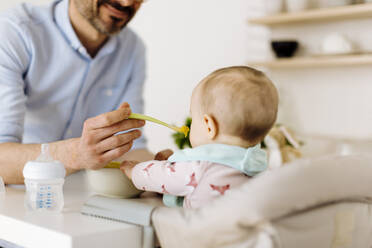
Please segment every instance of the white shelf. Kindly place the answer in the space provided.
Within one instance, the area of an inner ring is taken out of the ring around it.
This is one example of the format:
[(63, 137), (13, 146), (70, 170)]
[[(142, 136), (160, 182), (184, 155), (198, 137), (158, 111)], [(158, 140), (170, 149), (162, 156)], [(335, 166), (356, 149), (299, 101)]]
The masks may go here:
[(364, 4), (360, 4), (338, 7), (330, 8), (316, 9), (293, 13), (286, 13), (258, 18), (248, 21), (253, 24), (257, 24), (271, 26), (289, 24), (304, 23), (308, 22), (331, 21), (350, 19), (356, 19), (372, 17), (372, 3), (368, 3)]
[(294, 57), (289, 59), (279, 59), (270, 61), (254, 62), (248, 62), (249, 66), (257, 67), (276, 68), (295, 68), (318, 67), (322, 67), (345, 66), (368, 65), (372, 65), (372, 54), (364, 54), (362, 55), (354, 55), (332, 56), (308, 57), (298, 58)]

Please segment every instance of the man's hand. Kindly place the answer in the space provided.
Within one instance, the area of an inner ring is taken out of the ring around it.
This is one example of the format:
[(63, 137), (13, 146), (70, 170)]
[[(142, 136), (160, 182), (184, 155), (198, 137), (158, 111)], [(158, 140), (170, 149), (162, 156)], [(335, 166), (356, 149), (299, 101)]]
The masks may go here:
[(118, 110), (103, 114), (89, 119), (85, 121), (81, 137), (75, 140), (72, 147), (72, 162), (74, 169), (99, 169), (106, 165), (107, 163), (120, 157), (130, 150), (134, 140), (140, 137), (142, 133), (138, 130), (134, 130), (120, 135), (115, 135), (116, 133), (144, 126), (145, 122), (140, 120), (132, 120), (128, 118), (131, 113), (130, 107), (128, 103), (123, 103)]

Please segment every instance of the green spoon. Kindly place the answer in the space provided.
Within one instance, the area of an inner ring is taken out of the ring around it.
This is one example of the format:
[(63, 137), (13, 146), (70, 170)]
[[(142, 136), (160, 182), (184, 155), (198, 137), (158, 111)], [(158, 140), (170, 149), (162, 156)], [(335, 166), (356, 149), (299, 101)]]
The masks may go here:
[(165, 126), (178, 132), (182, 133), (187, 137), (189, 132), (189, 128), (186, 126), (179, 127), (172, 125), (166, 123), (152, 117), (140, 114), (132, 113), (129, 117), (129, 119), (136, 119), (149, 121)]

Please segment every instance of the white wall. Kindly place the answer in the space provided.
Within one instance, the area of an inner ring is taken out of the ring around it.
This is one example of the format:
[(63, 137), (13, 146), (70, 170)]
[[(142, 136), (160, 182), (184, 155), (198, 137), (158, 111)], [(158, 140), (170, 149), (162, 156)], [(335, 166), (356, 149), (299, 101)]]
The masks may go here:
[[(220, 67), (245, 63), (252, 48), (264, 50), (265, 46), (250, 39), (250, 32), (261, 34), (261, 29), (250, 29), (247, 24), (248, 10), (256, 8), (257, 4), (253, 1), (241, 0), (189, 0), (185, 1), (177, 0), (150, 0), (144, 4), (132, 25), (144, 39), (148, 48), (149, 76), (146, 88), (146, 113), (175, 124), (182, 124), (189, 112), (189, 101), (193, 87), (205, 76), (214, 70)], [(154, 151), (168, 147), (174, 147), (173, 142), (170, 138), (171, 130), (150, 123), (145, 130), (149, 140), (150, 149)]]
[(20, 3), (26, 2), (31, 3), (38, 5), (46, 4), (51, 2), (51, 0), (13, 0), (9, 1), (0, 1), (0, 11), (3, 11), (16, 5)]

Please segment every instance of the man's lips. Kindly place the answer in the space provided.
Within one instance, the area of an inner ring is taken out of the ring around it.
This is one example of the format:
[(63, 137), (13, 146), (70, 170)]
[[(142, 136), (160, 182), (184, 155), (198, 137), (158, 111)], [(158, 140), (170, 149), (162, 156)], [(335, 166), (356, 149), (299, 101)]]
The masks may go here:
[(103, 4), (104, 7), (108, 9), (111, 15), (119, 19), (125, 19), (129, 17), (129, 15), (128, 11), (123, 11), (119, 10), (116, 8), (107, 3)]

